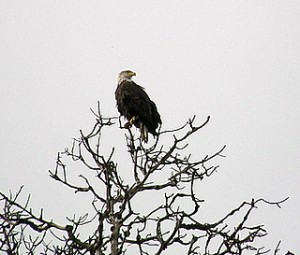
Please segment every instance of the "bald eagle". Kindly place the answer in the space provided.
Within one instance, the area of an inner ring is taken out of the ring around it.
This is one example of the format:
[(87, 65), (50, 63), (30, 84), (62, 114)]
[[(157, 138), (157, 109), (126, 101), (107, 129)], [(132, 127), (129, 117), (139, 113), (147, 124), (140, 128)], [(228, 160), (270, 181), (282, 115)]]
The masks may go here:
[(144, 88), (136, 84), (131, 78), (137, 74), (129, 69), (118, 74), (118, 84), (117, 88), (115, 92), (115, 98), (117, 102), (117, 107), (120, 115), (125, 117), (128, 121), (125, 125), (126, 128), (129, 128), (133, 125), (140, 129), (141, 135), (141, 140), (147, 143), (148, 141), (148, 131), (154, 136), (158, 135), (157, 134), (156, 130), (161, 122), (161, 118), (159, 113), (155, 104), (149, 97), (145, 91)]

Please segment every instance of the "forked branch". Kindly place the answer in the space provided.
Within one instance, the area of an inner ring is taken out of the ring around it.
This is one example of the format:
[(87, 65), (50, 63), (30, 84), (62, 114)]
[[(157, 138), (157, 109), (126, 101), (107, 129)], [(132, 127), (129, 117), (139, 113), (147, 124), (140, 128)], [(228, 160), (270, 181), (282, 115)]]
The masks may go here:
[[(146, 146), (134, 129), (125, 130), (125, 140), (128, 150), (119, 160), (115, 158), (117, 148), (104, 148), (108, 155), (101, 152), (105, 145), (100, 142), (107, 131), (119, 127), (115, 124), (117, 117), (103, 117), (99, 103), (96, 111), (91, 110), (96, 118), (95, 124), (87, 134), (80, 130), (80, 137), (73, 140), (72, 147), (58, 154), (55, 169), (49, 171), (51, 178), (66, 188), (87, 196), (93, 209), (82, 216), (66, 216), (66, 221), (60, 224), (45, 218), (42, 209), (37, 215), (30, 207), (30, 195), (23, 204), (20, 198), (21, 189), (14, 195), (0, 194), (0, 201), (2, 209), (0, 213), (0, 251), (9, 254), (39, 253), (44, 254), (106, 254), (117, 255), (136, 254), (140, 255), (165, 254), (173, 246), (182, 254), (243, 254), (250, 251), (256, 254), (262, 254), (268, 251), (255, 244), (256, 239), (266, 236), (266, 230), (261, 224), (249, 225), (249, 217), (258, 206), (262, 203), (279, 207), (286, 199), (274, 203), (263, 199), (253, 199), (249, 202), (245, 201), (219, 219), (209, 223), (200, 217), (200, 210), (204, 205), (204, 199), (200, 198), (196, 188), (204, 178), (208, 178), (220, 167), (214, 163), (216, 158), (224, 158), (225, 145), (211, 155), (199, 156), (190, 154), (188, 141), (193, 142), (193, 137), (209, 124), (210, 116), (202, 124), (197, 125), (195, 116), (178, 128), (167, 130), (160, 129), (157, 137)], [(81, 171), (76, 182), (70, 167), (80, 165)], [(82, 237), (83, 229), (90, 229), (86, 237)], [(121, 165), (122, 171), (118, 170)]]

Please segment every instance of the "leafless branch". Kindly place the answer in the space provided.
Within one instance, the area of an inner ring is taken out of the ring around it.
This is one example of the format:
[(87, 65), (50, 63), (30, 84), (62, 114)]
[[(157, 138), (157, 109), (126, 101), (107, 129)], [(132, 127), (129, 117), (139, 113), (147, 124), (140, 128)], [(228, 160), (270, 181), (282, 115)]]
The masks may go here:
[[(202, 124), (197, 125), (195, 115), (179, 128), (168, 130), (159, 129), (158, 136), (153, 139), (151, 144), (145, 145), (133, 129), (124, 129), (130, 162), (128, 167), (122, 162), (116, 163), (115, 153), (118, 148), (105, 148), (108, 154), (102, 153), (102, 137), (108, 129), (118, 128), (115, 124), (117, 117), (104, 117), (101, 112), (99, 102), (96, 111), (91, 110), (97, 121), (87, 134), (80, 130), (80, 137), (73, 140), (70, 148), (58, 153), (55, 170), (49, 170), (50, 177), (56, 182), (77, 193), (90, 194), (93, 211), (80, 216), (75, 214), (71, 217), (66, 216), (66, 222), (62, 224), (45, 218), (43, 210), (36, 214), (30, 206), (30, 195), (22, 203), (20, 197), (23, 187), (17, 192), (8, 196), (0, 192), (0, 201), (2, 208), (0, 215), (0, 251), (9, 254), (39, 253), (44, 254), (104, 254), (119, 255), (123, 254), (158, 255), (174, 247), (181, 247), (183, 254), (243, 254), (250, 251), (254, 254), (265, 254), (268, 250), (255, 244), (256, 239), (264, 237), (267, 233), (263, 225), (249, 225), (249, 218), (253, 211), (262, 204), (280, 207), (287, 199), (277, 202), (271, 202), (261, 198), (243, 202), (215, 222), (207, 222), (199, 219), (199, 212), (205, 201), (198, 196), (195, 185), (214, 174), (219, 166), (214, 164), (215, 158), (223, 158), (226, 146), (221, 146), (215, 153), (192, 160), (197, 155), (190, 156), (188, 141), (209, 124), (210, 116)], [(83, 165), (85, 170), (80, 173), (75, 183), (67, 161)], [(90, 234), (84, 238), (80, 234), (83, 226), (89, 226)], [(120, 166), (128, 168), (126, 172), (118, 170)], [(278, 254), (279, 243), (273, 254)], [(151, 203), (151, 198), (158, 198)], [(131, 174), (133, 178), (125, 178)], [(165, 140), (171, 141), (168, 145)]]

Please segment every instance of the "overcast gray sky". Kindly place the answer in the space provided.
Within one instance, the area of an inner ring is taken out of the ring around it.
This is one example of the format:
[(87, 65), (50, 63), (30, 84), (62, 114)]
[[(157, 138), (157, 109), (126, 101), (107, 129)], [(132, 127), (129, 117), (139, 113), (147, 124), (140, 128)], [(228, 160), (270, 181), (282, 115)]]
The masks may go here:
[[(265, 206), (256, 211), (252, 218), (253, 222), (265, 224), (270, 233), (265, 239), (265, 246), (274, 249), (278, 241), (282, 240), (282, 253), (289, 250), (299, 253), (300, 220), (300, 131), (300, 1), (255, 0), (243, 1), (87, 1), (36, 0), (26, 1), (1, 0), (0, 5), (0, 136), (1, 142), (0, 155), (1, 169), (0, 190), (6, 192), (10, 189), (16, 191), (20, 185), (25, 185), (25, 192), (32, 193), (34, 208), (44, 207), (50, 217), (76, 211), (68, 202), (70, 193), (49, 179), (47, 170), (54, 168), (56, 153), (71, 145), (71, 137), (78, 137), (79, 128), (88, 130), (95, 120), (89, 110), (100, 100), (104, 114), (117, 116), (114, 97), (117, 73), (128, 68), (137, 72), (136, 82), (144, 86), (159, 108), (165, 128), (176, 127), (195, 114), (200, 124), (209, 114), (212, 119), (199, 138), (192, 142), (191, 152), (213, 153), (226, 143), (226, 159), (220, 161), (221, 167), (218, 173), (203, 183), (199, 190), (201, 197), (207, 201), (203, 209), (215, 216), (222, 215), (244, 200), (263, 197), (270, 200), (279, 200), (289, 196), (290, 200), (280, 209)], [(110, 146), (124, 143), (123, 130), (117, 130), (117, 136), (112, 137)]]

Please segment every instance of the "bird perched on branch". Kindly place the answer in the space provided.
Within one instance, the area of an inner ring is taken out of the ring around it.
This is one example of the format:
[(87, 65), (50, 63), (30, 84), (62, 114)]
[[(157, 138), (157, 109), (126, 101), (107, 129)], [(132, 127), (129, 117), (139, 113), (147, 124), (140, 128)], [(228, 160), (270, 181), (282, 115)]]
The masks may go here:
[(141, 140), (147, 143), (148, 141), (148, 131), (154, 136), (158, 135), (157, 134), (156, 130), (161, 122), (162, 124), (160, 115), (157, 110), (155, 103), (151, 100), (145, 91), (144, 88), (136, 84), (131, 78), (137, 74), (129, 69), (118, 74), (118, 84), (117, 88), (115, 92), (115, 98), (117, 102), (117, 107), (120, 115), (125, 117), (128, 121), (125, 125), (126, 128), (129, 128), (133, 125), (140, 129), (141, 135)]

